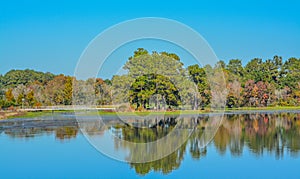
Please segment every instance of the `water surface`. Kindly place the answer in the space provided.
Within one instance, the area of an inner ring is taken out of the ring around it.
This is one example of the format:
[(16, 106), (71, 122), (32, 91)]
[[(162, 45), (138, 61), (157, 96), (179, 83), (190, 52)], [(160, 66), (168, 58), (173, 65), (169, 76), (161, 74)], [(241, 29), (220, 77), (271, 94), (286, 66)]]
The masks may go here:
[[(30, 177), (37, 178), (101, 178), (138, 178), (142, 177), (151, 178), (181, 178), (185, 177), (200, 178), (300, 178), (299, 168), (300, 162), (300, 111), (281, 111), (277, 112), (270, 112), (226, 114), (220, 126), (209, 144), (201, 149), (201, 137), (207, 128), (208, 116), (186, 116), (182, 119), (175, 116), (162, 117), (143, 121), (137, 121), (128, 117), (129, 124), (116, 123), (117, 118), (111, 117), (105, 119), (106, 126), (92, 120), (88, 120), (83, 127), (93, 136), (103, 136), (107, 133), (113, 134), (119, 138), (139, 143), (153, 141), (165, 137), (182, 120), (184, 125), (192, 131), (189, 138), (175, 151), (162, 159), (146, 163), (139, 163), (121, 162), (110, 158), (98, 152), (85, 138), (79, 128), (78, 124), (73, 115), (63, 114), (56, 116), (48, 116), (31, 119), (13, 119), (0, 121), (0, 158), (1, 178), (26, 178)], [(135, 158), (144, 157), (136, 149), (115, 142), (114, 149), (126, 151), (129, 156)], [(90, 116), (86, 119), (94, 118)]]

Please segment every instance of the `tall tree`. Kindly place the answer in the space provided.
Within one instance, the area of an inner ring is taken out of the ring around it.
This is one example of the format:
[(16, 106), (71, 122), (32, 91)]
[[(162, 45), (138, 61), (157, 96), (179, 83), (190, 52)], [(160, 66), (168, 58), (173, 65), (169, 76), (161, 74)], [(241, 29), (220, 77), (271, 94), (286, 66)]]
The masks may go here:
[(68, 76), (67, 78), (66, 76), (64, 88), (63, 90), (64, 100), (64, 104), (67, 105), (71, 105), (72, 103), (73, 86), (73, 78)]
[(231, 59), (226, 67), (227, 71), (228, 69), (229, 75), (229, 81), (232, 81), (230, 82), (237, 80), (241, 82), (243, 79), (245, 74), (244, 69), (242, 65), (242, 64), (241, 60), (237, 59), (232, 59), (232, 61)]
[(271, 60), (267, 59), (263, 66), (263, 67), (265, 79), (264, 78), (265, 82), (272, 83), (274, 86), (275, 84), (277, 88), (281, 88), (283, 87), (280, 80), (281, 76), (282, 60), (282, 58), (278, 56), (273, 56), (275, 57)]
[(264, 73), (265, 73), (263, 69), (263, 63), (262, 59), (257, 58), (253, 58), (250, 62), (249, 61), (245, 67), (245, 71), (247, 80), (253, 80), (255, 81), (253, 82), (264, 81)]
[(6, 101), (10, 103), (14, 103), (15, 101), (15, 99), (13, 93), (13, 89), (11, 88), (7, 90), (5, 94), (6, 100)]
[(32, 107), (36, 104), (36, 101), (34, 96), (34, 92), (32, 89), (26, 96), (26, 101), (29, 106)]
[(198, 64), (196, 65), (192, 65), (188, 67), (189, 77), (190, 75), (191, 80), (197, 85), (201, 98), (201, 106), (205, 106), (209, 104), (211, 99), (211, 95), (208, 82), (207, 79), (206, 73), (204, 68), (200, 68)]

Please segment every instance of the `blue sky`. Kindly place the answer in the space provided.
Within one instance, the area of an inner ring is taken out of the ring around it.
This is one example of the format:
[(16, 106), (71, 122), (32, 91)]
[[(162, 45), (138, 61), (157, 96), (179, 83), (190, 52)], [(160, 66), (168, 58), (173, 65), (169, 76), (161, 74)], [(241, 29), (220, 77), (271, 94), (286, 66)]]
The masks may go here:
[[(81, 53), (92, 39), (99, 33), (113, 25), (126, 20), (143, 17), (160, 17), (173, 19), (190, 26), (202, 35), (214, 50), (217, 56), (224, 61), (234, 58), (239, 58), (245, 63), (256, 56), (264, 59), (271, 58), (275, 55), (279, 55), (284, 58), (293, 57), (300, 57), (300, 2), (288, 0), (282, 1), (260, 1), (256, 0), (246, 1), (168, 1), (161, 1), (157, 0), (147, 1), (83, 1), (79, 2), (73, 1), (13, 1), (0, 1), (0, 74), (4, 74), (11, 69), (23, 69), (28, 68), (43, 71), (48, 71), (57, 74), (62, 73), (73, 76), (74, 70)], [(161, 47), (148, 46), (144, 45), (150, 51), (154, 50), (161, 51)], [(124, 55), (124, 61), (131, 52), (127, 51)], [(104, 78), (110, 75), (101, 74)], [(111, 67), (107, 66), (108, 72)]]

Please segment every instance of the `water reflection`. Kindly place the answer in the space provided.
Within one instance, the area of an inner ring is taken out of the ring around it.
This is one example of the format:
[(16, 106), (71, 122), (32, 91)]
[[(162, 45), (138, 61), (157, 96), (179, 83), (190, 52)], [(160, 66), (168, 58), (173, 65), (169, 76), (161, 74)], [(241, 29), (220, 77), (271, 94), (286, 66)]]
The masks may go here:
[(56, 119), (56, 120), (46, 118), (44, 119), (36, 119), (32, 120), (28, 119), (25, 120), (17, 119), (6, 120), (0, 121), (0, 134), (3, 133), (13, 138), (32, 138), (43, 135), (44, 134), (55, 134), (56, 139), (58, 139), (62, 141), (68, 139), (75, 138), (78, 134), (79, 130), (78, 125), (75, 119), (73, 118)]
[[(282, 158), (286, 155), (290, 155), (294, 157), (299, 157), (300, 145), (300, 114), (296, 112), (290, 113), (280, 112), (282, 113), (264, 113), (242, 114), (227, 114), (215, 135), (210, 145), (214, 145), (218, 152), (221, 156), (229, 152), (232, 156), (241, 157), (246, 149), (259, 158), (265, 153), (273, 154), (276, 159)], [(188, 140), (174, 152), (167, 156), (159, 160), (145, 163), (130, 163), (130, 166), (139, 174), (144, 175), (152, 171), (157, 171), (166, 174), (178, 168), (183, 160), (187, 151), (193, 158), (198, 160), (206, 156), (207, 153), (212, 152), (202, 145), (202, 139), (208, 123), (207, 117), (202, 116), (196, 117), (183, 117), (180, 125), (193, 129), (193, 131)], [(144, 121), (145, 126), (150, 126), (150, 128), (141, 128), (125, 123), (122, 124), (118, 119), (107, 119), (105, 125), (99, 121), (95, 120), (86, 120), (83, 127), (90, 135), (99, 136), (104, 136), (106, 132), (112, 133), (118, 138), (133, 142), (141, 143), (145, 142), (154, 141), (161, 138), (166, 135), (176, 127), (179, 121), (174, 117), (168, 117), (163, 120), (153, 120), (155, 123), (148, 123)], [(32, 138), (40, 135), (49, 134), (55, 134), (56, 139), (63, 141), (66, 140), (74, 140), (79, 134), (79, 127), (74, 117), (69, 117), (55, 120), (44, 119), (36, 120), (10, 120), (0, 121), (0, 134), (9, 136), (13, 138)], [(137, 158), (145, 156), (135, 148), (131, 148), (119, 142), (115, 142), (114, 147), (119, 150), (125, 150), (129, 151), (129, 157)], [(159, 146), (154, 150), (160, 150)]]

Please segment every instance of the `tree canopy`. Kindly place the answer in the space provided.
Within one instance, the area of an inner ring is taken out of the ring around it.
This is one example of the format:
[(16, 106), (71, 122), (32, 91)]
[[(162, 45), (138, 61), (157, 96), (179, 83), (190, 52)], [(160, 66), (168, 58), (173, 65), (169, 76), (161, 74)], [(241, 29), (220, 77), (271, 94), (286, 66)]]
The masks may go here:
[[(216, 83), (222, 81), (215, 73), (223, 73), (225, 78), (226, 86), (226, 106), (230, 108), (248, 106), (254, 107), (283, 105), (281, 106), (296, 106), (300, 105), (300, 59), (293, 57), (285, 60), (279, 56), (275, 56), (271, 59), (264, 60), (259, 58), (250, 59), (244, 66), (241, 59), (230, 59), (227, 64), (223, 61), (220, 61), (214, 66), (207, 65), (203, 67), (197, 64), (189, 66), (185, 68), (180, 58), (177, 54), (166, 52), (155, 52), (149, 53), (146, 49), (138, 48), (126, 62), (122, 68), (128, 72), (126, 74), (113, 76), (112, 79), (93, 78), (86, 80), (78, 80), (74, 77), (49, 73), (40, 72), (28, 69), (22, 70), (11, 70), (5, 74), (0, 76), (0, 108), (7, 108), (11, 106), (21, 107), (22, 105), (26, 107), (34, 107), (52, 105), (69, 105), (74, 104), (74, 96), (76, 97), (75, 104), (83, 104), (87, 101), (91, 101), (97, 105), (123, 104), (130, 103), (126, 106), (135, 110), (158, 109), (197, 109), (206, 107), (210, 107), (213, 103), (218, 104), (218, 96), (225, 95), (217, 93), (213, 90), (219, 86), (211, 82), (208, 77), (213, 78)], [(219, 67), (218, 71), (215, 67)]]

